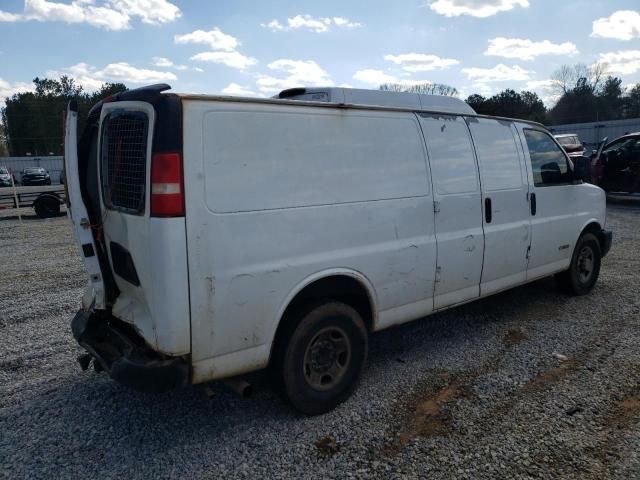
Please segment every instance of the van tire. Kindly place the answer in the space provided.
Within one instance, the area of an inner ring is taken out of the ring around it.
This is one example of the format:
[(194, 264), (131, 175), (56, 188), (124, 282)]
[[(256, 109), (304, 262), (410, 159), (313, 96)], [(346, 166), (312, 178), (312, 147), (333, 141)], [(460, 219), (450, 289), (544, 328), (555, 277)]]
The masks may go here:
[(366, 362), (368, 347), (368, 340), (366, 327), (360, 315), (353, 307), (341, 302), (329, 300), (308, 305), (289, 319), (294, 327), (283, 341), (280, 349), (276, 352), (272, 366), (272, 373), (275, 378), (276, 386), (294, 408), (307, 415), (316, 415), (328, 412), (347, 399), (356, 387)]
[(556, 275), (556, 280), (559, 286), (565, 291), (573, 295), (580, 296), (588, 294), (593, 288), (598, 278), (601, 264), (601, 251), (599, 242), (596, 236), (592, 233), (586, 232), (579, 238), (574, 251), (569, 269)]

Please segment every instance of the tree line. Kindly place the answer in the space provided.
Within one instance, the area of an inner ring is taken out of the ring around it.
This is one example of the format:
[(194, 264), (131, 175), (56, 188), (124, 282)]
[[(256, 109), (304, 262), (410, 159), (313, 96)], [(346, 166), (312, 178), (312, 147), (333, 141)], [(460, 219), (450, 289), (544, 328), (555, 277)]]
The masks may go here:
[(78, 104), (79, 118), (79, 129), (82, 129), (89, 109), (102, 98), (127, 89), (123, 83), (105, 83), (96, 92), (88, 93), (71, 77), (63, 76), (58, 79), (35, 78), (33, 91), (18, 93), (6, 99), (5, 107), (1, 110), (0, 137), (0, 156), (3, 152), (13, 156), (37, 156), (62, 155), (64, 148), (64, 114), (69, 101), (76, 100)]
[[(537, 93), (530, 91), (517, 92), (512, 89), (506, 89), (489, 97), (478, 94), (469, 95), (465, 100), (477, 113), (481, 114), (523, 119), (536, 121), (548, 125), (571, 123), (581, 123), (632, 118), (640, 118), (640, 83), (626, 89), (622, 87), (622, 78), (607, 75), (607, 65), (602, 63), (596, 63), (590, 66), (579, 63), (574, 65), (564, 65), (552, 74), (549, 84), (551, 91), (557, 99), (552, 108), (547, 108)], [(383, 84), (379, 88), (386, 91), (397, 91), (458, 96), (457, 88), (435, 83), (426, 83), (408, 86), (400, 84)]]

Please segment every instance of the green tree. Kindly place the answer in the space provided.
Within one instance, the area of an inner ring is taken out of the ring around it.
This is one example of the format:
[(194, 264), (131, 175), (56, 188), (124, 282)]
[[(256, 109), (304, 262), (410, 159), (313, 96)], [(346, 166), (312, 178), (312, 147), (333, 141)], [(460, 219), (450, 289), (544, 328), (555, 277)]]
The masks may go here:
[(106, 83), (97, 91), (91, 94), (84, 92), (82, 87), (72, 78), (67, 76), (63, 76), (58, 79), (34, 78), (34, 91), (15, 94), (6, 100), (6, 105), (1, 114), (2, 123), (5, 134), (7, 146), (11, 155), (15, 156), (34, 155), (59, 155), (63, 153), (64, 115), (68, 102), (73, 99), (78, 102), (80, 117), (81, 121), (79, 127), (83, 128), (83, 122), (90, 107), (102, 98), (117, 92), (127, 90), (122, 83)]
[(519, 93), (511, 89), (506, 89), (489, 98), (476, 94), (469, 96), (466, 101), (477, 113), (481, 114), (514, 118), (544, 122), (546, 119), (546, 108), (543, 102), (535, 92), (523, 91)]
[(623, 118), (640, 118), (640, 82), (630, 89), (623, 99)]

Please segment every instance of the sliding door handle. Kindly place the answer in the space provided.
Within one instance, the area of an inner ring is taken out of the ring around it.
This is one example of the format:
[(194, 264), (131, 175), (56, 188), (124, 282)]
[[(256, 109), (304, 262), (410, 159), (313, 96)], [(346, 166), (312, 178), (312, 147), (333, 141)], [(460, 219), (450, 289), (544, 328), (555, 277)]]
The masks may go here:
[(536, 215), (537, 209), (536, 199), (536, 195), (535, 193), (531, 193), (530, 196), (530, 207), (531, 215), (534, 216)]
[(491, 223), (492, 219), (492, 206), (491, 199), (489, 198), (485, 198), (485, 222), (487, 223)]

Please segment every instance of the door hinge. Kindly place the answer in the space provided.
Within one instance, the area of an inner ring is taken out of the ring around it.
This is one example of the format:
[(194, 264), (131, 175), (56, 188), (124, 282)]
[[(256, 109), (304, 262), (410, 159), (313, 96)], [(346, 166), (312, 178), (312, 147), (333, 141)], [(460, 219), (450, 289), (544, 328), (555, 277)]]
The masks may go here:
[(435, 279), (435, 283), (439, 283), (441, 278), (441, 268), (440, 266), (436, 266)]
[(439, 213), (440, 211), (440, 202), (438, 201), (433, 201), (433, 209), (434, 213)]
[(526, 259), (529, 260), (530, 258), (531, 245), (527, 247), (526, 255)]

